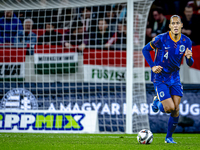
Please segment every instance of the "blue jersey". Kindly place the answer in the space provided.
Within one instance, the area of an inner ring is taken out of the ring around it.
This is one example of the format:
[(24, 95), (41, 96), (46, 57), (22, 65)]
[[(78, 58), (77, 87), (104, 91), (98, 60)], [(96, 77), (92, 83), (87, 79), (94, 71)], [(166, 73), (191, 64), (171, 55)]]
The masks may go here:
[[(190, 39), (186, 36), (182, 34), (181, 34), (180, 38), (176, 41), (172, 38), (171, 33), (172, 32), (167, 32), (157, 36), (148, 44), (144, 47), (143, 52), (144, 55), (146, 59), (150, 66), (150, 67), (157, 66), (159, 65), (163, 67), (162, 72), (158, 74), (152, 72), (152, 79), (151, 77), (152, 82), (161, 81), (166, 81), (170, 79), (171, 78), (175, 79), (177, 76), (180, 80), (179, 73), (179, 71), (182, 59), (187, 48), (190, 50), (192, 50), (192, 43)], [(148, 51), (154, 50), (152, 49), (155, 49), (155, 58), (153, 63), (153, 61), (149, 59), (149, 55), (150, 55)], [(193, 59), (191, 59), (192, 62), (193, 64)]]

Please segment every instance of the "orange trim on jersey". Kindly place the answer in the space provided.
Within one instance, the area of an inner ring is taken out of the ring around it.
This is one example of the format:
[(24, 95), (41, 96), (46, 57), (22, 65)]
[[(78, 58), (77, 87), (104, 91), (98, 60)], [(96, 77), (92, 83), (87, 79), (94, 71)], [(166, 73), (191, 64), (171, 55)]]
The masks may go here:
[(154, 49), (154, 48), (151, 44), (150, 42), (150, 44), (151, 48)]
[(159, 94), (158, 96), (157, 86), (156, 89), (157, 96), (160, 102)]
[(171, 35), (171, 31), (169, 31), (169, 35), (172, 40), (172, 41), (177, 42), (180, 40), (181, 36), (181, 34), (178, 40), (173, 39)]
[(159, 49), (156, 49), (156, 53), (154, 59), (155, 62), (157, 56), (158, 50)]

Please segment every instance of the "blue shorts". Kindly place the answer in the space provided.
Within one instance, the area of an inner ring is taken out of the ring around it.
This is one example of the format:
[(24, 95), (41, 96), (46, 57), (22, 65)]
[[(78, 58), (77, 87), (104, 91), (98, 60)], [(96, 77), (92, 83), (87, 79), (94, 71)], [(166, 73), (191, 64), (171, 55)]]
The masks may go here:
[(158, 82), (154, 82), (154, 87), (159, 100), (162, 101), (166, 99), (171, 98), (172, 95), (183, 96), (183, 88), (181, 83), (180, 82), (172, 83), (174, 84), (166, 83), (165, 83), (157, 81)]

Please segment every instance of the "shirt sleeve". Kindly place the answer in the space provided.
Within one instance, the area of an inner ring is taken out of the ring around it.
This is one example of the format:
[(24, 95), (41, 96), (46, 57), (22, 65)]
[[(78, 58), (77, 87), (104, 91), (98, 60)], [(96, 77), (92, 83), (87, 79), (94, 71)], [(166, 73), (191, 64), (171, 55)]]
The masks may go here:
[[(193, 57), (192, 56), (189, 60), (185, 55), (187, 65), (191, 67), (193, 65), (194, 61)], [(191, 40), (189, 40), (188, 45), (187, 49), (188, 47), (189, 51), (190, 49), (192, 53), (192, 44)]]
[(162, 46), (161, 37), (161, 35), (157, 35), (159, 36), (154, 37), (152, 41), (150, 42), (150, 46), (154, 49), (159, 48), (159, 50)]
[(157, 48), (161, 48), (160, 43), (161, 45), (161, 41), (160, 36), (158, 36), (156, 37), (144, 47), (142, 51), (145, 58), (147, 62), (152, 69), (153, 65), (154, 67), (155, 65), (151, 57), (150, 52), (151, 51)]

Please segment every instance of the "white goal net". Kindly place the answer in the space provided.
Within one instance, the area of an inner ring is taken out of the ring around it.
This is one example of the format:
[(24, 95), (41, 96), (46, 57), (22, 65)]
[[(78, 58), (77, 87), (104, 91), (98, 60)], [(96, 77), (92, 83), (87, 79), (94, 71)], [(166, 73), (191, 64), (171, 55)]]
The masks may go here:
[[(126, 113), (132, 114), (132, 132), (135, 133), (144, 128), (149, 129), (148, 112), (150, 109), (146, 102), (145, 76), (144, 73), (144, 60), (141, 52), (145, 42), (145, 33), (148, 14), (153, 0), (133, 0), (133, 16), (129, 13), (126, 0), (26, 0), (0, 0), (0, 37), (0, 88), (1, 110), (43, 110), (51, 112), (55, 110), (59, 110), (67, 112), (96, 110), (98, 113), (98, 130), (101, 132), (126, 132)], [(128, 83), (130, 79), (126, 79), (128, 70), (126, 69), (127, 51), (129, 49), (133, 50), (133, 65), (132, 83)], [(133, 17), (133, 33), (129, 33), (133, 36), (132, 46), (127, 44), (128, 23), (130, 23), (126, 15)], [(131, 91), (132, 97), (132, 110), (127, 111), (126, 99), (127, 85), (132, 84), (133, 88)]]

